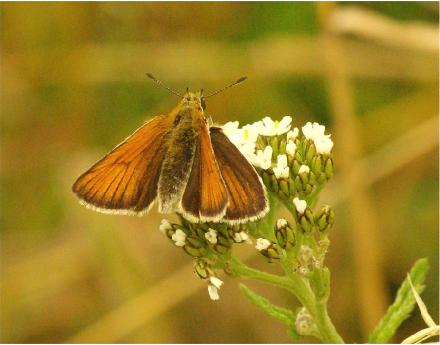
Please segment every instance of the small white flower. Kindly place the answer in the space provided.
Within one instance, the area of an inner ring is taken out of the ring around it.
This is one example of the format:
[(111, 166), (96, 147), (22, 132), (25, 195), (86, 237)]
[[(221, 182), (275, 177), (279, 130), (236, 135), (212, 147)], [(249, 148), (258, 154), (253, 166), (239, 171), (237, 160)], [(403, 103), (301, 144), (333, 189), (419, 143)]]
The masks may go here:
[(242, 231), (238, 233), (235, 233), (234, 236), (234, 240), (238, 243), (240, 243), (244, 241), (248, 243), (250, 242), (250, 240), (249, 236), (246, 232)]
[(290, 140), (295, 140), (297, 137), (299, 133), (299, 131), (297, 127), (295, 127), (295, 128), (287, 133), (287, 138), (288, 142)]
[(282, 218), (278, 219), (276, 225), (278, 230), (279, 229), (280, 229), (286, 226), (287, 226), (287, 220)]
[(175, 243), (175, 245), (181, 247), (185, 245), (186, 235), (182, 230), (178, 229), (177, 229), (175, 233), (172, 235), (172, 239)]
[(325, 126), (321, 125), (317, 123), (313, 123), (308, 122), (302, 129), (303, 132), (306, 138), (313, 140), (318, 154), (327, 154), (331, 152), (333, 146), (333, 142), (330, 138), (330, 135), (325, 135)]
[(210, 283), (208, 286), (208, 292), (211, 299), (212, 300), (219, 300), (219, 296), (218, 291), (221, 287), (223, 285), (223, 281), (216, 277), (212, 276), (209, 279)]
[(166, 231), (172, 228), (171, 225), (167, 219), (162, 219), (160, 224), (159, 229), (162, 233), (166, 234)]
[(267, 249), (271, 244), (272, 243), (268, 240), (263, 238), (259, 238), (256, 240), (256, 244), (255, 248), (259, 251)]
[(310, 170), (309, 166), (305, 165), (301, 165), (299, 169), (298, 174), (307, 173), (311, 172), (310, 171)]
[(311, 122), (307, 122), (305, 126), (302, 127), (302, 131), (305, 137), (308, 139), (314, 140), (323, 136), (325, 131), (325, 126), (321, 125), (320, 124), (315, 122), (312, 124)]
[(296, 145), (292, 140), (288, 140), (288, 142), (286, 146), (286, 151), (288, 155), (293, 157), (295, 154), (297, 146)]
[(253, 124), (248, 124), (244, 126), (243, 125), (242, 131), (243, 129), (243, 139), (248, 142), (252, 142), (255, 143), (257, 139), (258, 138), (260, 125), (259, 126), (258, 122)]
[(262, 121), (260, 120), (248, 125), (253, 129), (251, 130), (259, 135), (260, 135), (264, 127), (264, 125)]
[(217, 231), (211, 228), (209, 228), (208, 232), (205, 233), (205, 238), (212, 244), (216, 244), (217, 242)]
[(212, 285), (218, 289), (223, 285), (223, 281), (218, 278), (214, 276), (212, 276), (209, 278), (211, 285)]
[(238, 128), (239, 126), (239, 122), (237, 121), (231, 121), (229, 122), (228, 122), (222, 126), (222, 129), (225, 135), (227, 135), (229, 138), (229, 135), (234, 133)]
[(331, 151), (334, 144), (329, 135), (328, 136), (324, 136), (320, 138), (315, 139), (314, 142), (317, 152), (317, 153), (322, 154), (329, 154)]
[(300, 200), (299, 198), (295, 197), (293, 200), (293, 204), (294, 204), (298, 213), (302, 214), (304, 213), (307, 206), (307, 204), (305, 200)]
[(271, 146), (265, 146), (264, 151), (260, 150), (257, 151), (256, 160), (254, 165), (255, 165), (265, 170), (269, 169), (271, 167), (272, 163), (272, 156), (273, 150)]
[(292, 119), (290, 116), (286, 116), (280, 121), (276, 121), (278, 120), (273, 121), (270, 117), (266, 117), (262, 119), (262, 123), (263, 125), (260, 129), (260, 134), (266, 136), (272, 136), (284, 134), (290, 130)]
[(280, 155), (278, 155), (277, 160), (277, 166), (273, 168), (273, 172), (274, 172), (276, 178), (288, 178), (289, 176), (289, 168), (287, 164), (287, 156), (284, 154)]
[(208, 285), (208, 292), (210, 299), (214, 301), (219, 300), (219, 297), (218, 290), (215, 286), (211, 285)]

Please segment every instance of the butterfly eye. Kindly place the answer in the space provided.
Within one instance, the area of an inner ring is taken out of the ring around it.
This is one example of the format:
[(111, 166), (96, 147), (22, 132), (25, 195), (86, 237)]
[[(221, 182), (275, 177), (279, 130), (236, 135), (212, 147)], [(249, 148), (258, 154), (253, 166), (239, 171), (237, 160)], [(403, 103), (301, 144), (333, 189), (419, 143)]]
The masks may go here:
[(203, 110), (207, 109), (206, 108), (206, 105), (205, 98), (203, 97), (201, 97), (200, 100), (201, 105)]

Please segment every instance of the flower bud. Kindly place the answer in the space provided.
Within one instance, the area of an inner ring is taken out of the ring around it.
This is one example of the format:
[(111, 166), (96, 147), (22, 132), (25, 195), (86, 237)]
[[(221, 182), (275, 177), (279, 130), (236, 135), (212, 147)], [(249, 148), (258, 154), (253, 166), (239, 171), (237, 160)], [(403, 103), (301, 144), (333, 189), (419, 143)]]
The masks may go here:
[(194, 257), (201, 257), (205, 255), (207, 251), (206, 250), (204, 241), (196, 237), (192, 236), (187, 236), (185, 240), (185, 244), (183, 247), (184, 251), (188, 254)]
[(216, 243), (212, 245), (213, 250), (220, 254), (225, 254), (231, 249), (232, 245), (232, 241), (229, 237), (225, 236), (221, 233), (218, 233), (217, 240), (217, 242)]
[(320, 211), (315, 215), (315, 223), (317, 226), (320, 232), (327, 232), (331, 230), (334, 224), (335, 217), (334, 212), (328, 205), (322, 207)]
[(202, 259), (196, 259), (193, 266), (195, 274), (200, 278), (202, 279), (206, 279), (213, 275), (213, 271), (209, 264), (206, 260)]
[(281, 248), (288, 250), (292, 249), (295, 245), (296, 243), (296, 239), (294, 231), (291, 226), (286, 220), (282, 219), (278, 219), (277, 223), (275, 227), (275, 235), (277, 239), (277, 241)]
[(322, 170), (323, 162), (321, 157), (319, 156), (314, 156), (312, 160), (310, 165), (313, 172), (318, 176), (321, 174)]
[(313, 214), (310, 208), (308, 207), (307, 207), (303, 214), (298, 214), (298, 223), (304, 234), (305, 233), (310, 233), (313, 229), (314, 223), (314, 219)]
[(312, 160), (316, 154), (316, 148), (313, 142), (309, 142), (309, 139), (308, 141), (306, 151), (306, 159), (308, 163), (312, 162)]
[(269, 262), (273, 262), (279, 260), (284, 253), (282, 248), (277, 244), (273, 243), (270, 241), (266, 239), (260, 238), (258, 238), (256, 242), (256, 248), (261, 254), (269, 259)]
[(325, 172), (327, 179), (330, 179), (333, 175), (333, 161), (331, 157), (327, 157), (327, 158), (325, 162)]

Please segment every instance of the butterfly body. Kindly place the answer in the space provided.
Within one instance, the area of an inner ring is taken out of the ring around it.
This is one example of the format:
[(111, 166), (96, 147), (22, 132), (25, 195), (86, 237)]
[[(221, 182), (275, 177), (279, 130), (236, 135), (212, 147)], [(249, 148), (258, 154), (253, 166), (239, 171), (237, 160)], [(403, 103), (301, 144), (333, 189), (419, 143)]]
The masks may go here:
[(254, 168), (222, 132), (219, 127), (210, 127), (204, 111), (205, 103), (202, 92), (186, 92), (175, 108), (169, 114), (157, 116), (146, 123), (78, 178), (73, 187), (74, 192), (86, 206), (103, 213), (130, 214), (142, 215), (147, 212), (157, 199), (160, 213), (178, 212), (187, 219), (194, 222), (207, 221), (237, 223), (249, 221), (263, 216), (268, 210), (265, 188)]

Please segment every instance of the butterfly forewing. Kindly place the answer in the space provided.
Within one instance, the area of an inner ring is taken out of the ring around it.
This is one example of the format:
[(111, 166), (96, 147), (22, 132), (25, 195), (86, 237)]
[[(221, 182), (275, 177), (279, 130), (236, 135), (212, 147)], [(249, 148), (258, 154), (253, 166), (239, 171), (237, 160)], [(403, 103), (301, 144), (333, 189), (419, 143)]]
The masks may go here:
[(187, 218), (195, 218), (204, 221), (218, 221), (224, 216), (228, 202), (228, 193), (215, 157), (210, 138), (208, 126), (203, 122), (200, 130), (191, 172), (182, 200), (181, 206)]
[(145, 124), (77, 179), (72, 189), (85, 204), (99, 211), (113, 213), (136, 214), (148, 209), (157, 196), (157, 188), (160, 172), (166, 149), (166, 140), (169, 134), (172, 118), (164, 115), (155, 118)]
[(259, 176), (253, 167), (241, 153), (234, 144), (233, 145), (219, 127), (211, 127), (210, 130), (212, 146), (224, 181), (228, 191), (229, 197), (229, 201), (226, 213), (223, 219), (230, 221), (242, 222), (258, 218), (264, 216), (268, 210), (268, 202), (266, 196), (264, 187)]

